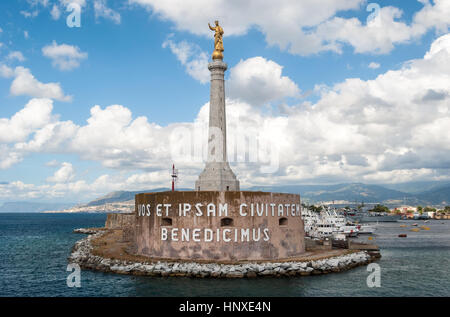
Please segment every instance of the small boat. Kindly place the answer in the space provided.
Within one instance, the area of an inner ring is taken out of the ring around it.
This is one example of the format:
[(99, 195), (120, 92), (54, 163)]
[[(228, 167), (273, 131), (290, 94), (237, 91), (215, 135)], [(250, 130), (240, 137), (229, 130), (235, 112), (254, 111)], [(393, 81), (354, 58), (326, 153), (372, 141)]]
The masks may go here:
[(418, 226), (418, 224), (417, 223), (413, 223), (412, 226)]
[(349, 237), (357, 237), (358, 235), (358, 231), (353, 231), (351, 228), (350, 232), (348, 232), (344, 231), (344, 234)]
[(429, 221), (430, 220), (425, 220), (424, 223), (428, 223)]
[(413, 228), (411, 229), (410, 230), (410, 231), (414, 232), (418, 232), (421, 230), (418, 228)]
[(347, 226), (342, 226), (338, 228), (337, 228), (335, 232), (344, 234), (345, 236), (350, 237), (357, 237), (359, 232), (359, 228), (358, 230), (357, 226), (349, 225), (345, 225)]
[(421, 226), (420, 228), (424, 230), (430, 230), (430, 228), (426, 226)]
[(407, 236), (407, 234), (399, 234), (398, 237), (402, 237), (406, 238)]
[(404, 228), (408, 226), (406, 225), (400, 225), (400, 227)]

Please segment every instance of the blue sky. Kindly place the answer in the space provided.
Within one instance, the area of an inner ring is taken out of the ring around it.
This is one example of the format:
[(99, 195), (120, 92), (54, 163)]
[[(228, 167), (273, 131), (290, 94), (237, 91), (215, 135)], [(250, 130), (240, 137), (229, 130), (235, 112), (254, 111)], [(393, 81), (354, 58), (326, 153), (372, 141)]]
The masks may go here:
[[(435, 142), (409, 133), (411, 145), (392, 144), (387, 140), (384, 148), (374, 150), (369, 147), (374, 130), (355, 139), (355, 149), (347, 142), (340, 144), (323, 133), (328, 128), (314, 125), (315, 120), (303, 122), (312, 116), (331, 115), (333, 106), (350, 119), (356, 109), (343, 109), (350, 78), (359, 79), (361, 86), (377, 85), (377, 78), (393, 71), (402, 79), (412, 66), (424, 72), (421, 65), (407, 66), (407, 61), (421, 61), (434, 42), (447, 34), (449, 25), (448, 4), (443, 1), (377, 1), (383, 18), (375, 34), (368, 24), (367, 0), (327, 1), (323, 4), (300, 4), (287, 0), (274, 7), (273, 1), (257, 6), (261, 12), (251, 9), (253, 1), (226, 5), (220, 1), (204, 10), (204, 0), (180, 2), (186, 12), (180, 15), (178, 1), (136, 0), (125, 1), (77, 0), (81, 10), (81, 27), (68, 28), (66, 7), (71, 1), (47, 0), (21, 0), (0, 2), (0, 64), (5, 72), (0, 78), (0, 118), (5, 126), (2, 133), (27, 126), (27, 121), (16, 126), (11, 119), (34, 98), (52, 100), (51, 114), (28, 132), (20, 132), (21, 137), (0, 139), (3, 153), (0, 178), (3, 187), (0, 201), (18, 200), (86, 200), (111, 190), (170, 186), (167, 170), (175, 160), (183, 176), (180, 186), (191, 187), (202, 165), (170, 159), (167, 153), (144, 156), (138, 145), (130, 147), (122, 142), (108, 146), (114, 135), (102, 124), (104, 143), (100, 138), (92, 144), (99, 151), (84, 155), (81, 146), (90, 146), (85, 139), (78, 142), (74, 131), (87, 126), (93, 106), (98, 105), (103, 110), (112, 105), (121, 105), (125, 113), (115, 112), (111, 120), (119, 119), (129, 111), (133, 120), (144, 116), (146, 131), (130, 128), (126, 135), (138, 143), (148, 135), (155, 135), (147, 125), (158, 126), (162, 133), (149, 143), (142, 142), (142, 148), (163, 146), (173, 127), (202, 121), (201, 110), (209, 100), (208, 78), (197, 68), (190, 73), (187, 68), (190, 61), (206, 65), (201, 53), (211, 56), (213, 37), (206, 24), (220, 18), (225, 31), (225, 60), (230, 67), (227, 72), (229, 111), (242, 111), (241, 120), (251, 113), (270, 125), (284, 120), (289, 127), (308, 126), (308, 131), (299, 130), (288, 137), (285, 130), (274, 130), (273, 135), (284, 140), (283, 147), (296, 150), (290, 155), (281, 155), (278, 169), (271, 174), (256, 172), (258, 164), (232, 164), (245, 187), (273, 182), (277, 184), (352, 181), (379, 182), (446, 179), (448, 172), (448, 161), (424, 146)], [(46, 145), (24, 150), (23, 143), (29, 143), (49, 125), (70, 122), (77, 127), (64, 134), (66, 139), (61, 145), (55, 133)], [(26, 68), (39, 83), (57, 83), (65, 96), (72, 96), (70, 101), (41, 92), (18, 80), (18, 67)], [(448, 97), (435, 104), (437, 116), (427, 119), (428, 128), (440, 124), (437, 120), (448, 117)], [(343, 129), (340, 139), (353, 138), (348, 132), (364, 130), (372, 122), (364, 121), (358, 126), (349, 121), (347, 130)], [(371, 103), (367, 94), (358, 101), (359, 111), (373, 107), (375, 113), (383, 103)], [(261, 100), (262, 92), (246, 81), (249, 75), (271, 88)], [(422, 93), (449, 94), (437, 82)], [(60, 68), (69, 61), (77, 63), (70, 70)], [(45, 56), (42, 49), (53, 45), (57, 48)], [(123, 154), (103, 154), (113, 147)], [(386, 98), (393, 110), (399, 104)], [(320, 163), (304, 165), (305, 159)], [(183, 65), (181, 53), (188, 55)], [(109, 111), (101, 114), (107, 121)], [(318, 135), (304, 137), (313, 131)], [(12, 87), (17, 79), (17, 91)], [(83, 58), (72, 56), (85, 53)], [(311, 43), (319, 41), (316, 49)], [(240, 125), (252, 124), (247, 120)]]

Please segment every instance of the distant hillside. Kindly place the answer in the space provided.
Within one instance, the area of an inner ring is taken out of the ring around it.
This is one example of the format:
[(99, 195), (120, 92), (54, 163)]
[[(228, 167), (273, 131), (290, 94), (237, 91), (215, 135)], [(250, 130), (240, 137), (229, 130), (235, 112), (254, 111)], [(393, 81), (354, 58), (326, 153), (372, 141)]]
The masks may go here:
[(300, 193), (304, 199), (308, 199), (312, 202), (342, 200), (353, 202), (360, 202), (373, 203), (396, 200), (411, 202), (416, 202), (417, 198), (410, 194), (395, 190), (390, 189), (377, 185), (370, 185), (359, 183), (354, 183), (350, 184), (322, 185), (302, 185), (280, 186), (266, 186), (252, 187), (251, 190), (271, 191), (275, 192)]
[[(383, 203), (391, 206), (403, 204), (413, 205), (441, 205), (450, 204), (450, 185), (443, 186), (442, 184), (428, 184), (427, 188), (435, 188), (419, 194), (412, 194), (378, 185), (372, 185), (360, 183), (351, 183), (349, 184), (321, 185), (296, 185), (274, 186), (258, 186), (242, 189), (243, 190), (273, 192), (294, 193), (301, 194), (303, 200), (307, 200), (313, 203), (328, 201), (344, 201), (362, 203)], [(108, 203), (128, 201), (134, 199), (135, 194), (146, 192), (155, 192), (168, 191), (168, 188), (156, 188), (158, 189), (139, 191), (122, 191), (114, 192), (90, 202), (85, 206), (96, 206)], [(180, 191), (191, 189), (179, 189)], [(411, 185), (411, 188), (418, 185)]]
[(0, 212), (39, 212), (49, 210), (62, 210), (70, 207), (74, 205), (73, 203), (49, 203), (27, 202), (5, 202), (0, 207)]
[[(381, 203), (391, 206), (406, 204), (415, 206), (420, 205), (450, 205), (450, 184), (441, 182), (415, 182), (417, 183), (389, 185), (398, 188), (404, 188), (410, 191), (414, 191), (423, 185), (424, 191), (417, 193), (410, 193), (378, 185), (371, 185), (358, 183), (327, 185), (296, 185), (274, 186), (256, 186), (242, 190), (293, 193), (301, 194), (303, 201), (307, 200), (311, 203), (337, 201), (346, 201), (350, 203), (356, 202), (359, 203)], [(154, 189), (137, 191), (119, 191), (113, 192), (92, 201), (84, 205), (74, 207), (75, 204), (41, 203), (25, 202), (14, 202), (4, 203), (0, 208), (0, 212), (37, 212), (50, 210), (55, 211), (66, 209), (84, 209), (81, 207), (90, 207), (96, 209), (101, 209), (108, 204), (133, 201), (136, 194), (148, 192), (156, 192), (169, 191), (169, 188), (158, 188)], [(192, 189), (180, 188), (179, 191), (188, 191)]]
[(380, 184), (380, 186), (399, 191), (412, 194), (418, 194), (433, 190), (447, 186), (450, 186), (450, 182), (446, 181), (419, 181), (417, 182), (412, 182), (392, 184)]
[(438, 205), (450, 205), (450, 184), (449, 184), (430, 190), (426, 191), (416, 195), (419, 199), (432, 204)]

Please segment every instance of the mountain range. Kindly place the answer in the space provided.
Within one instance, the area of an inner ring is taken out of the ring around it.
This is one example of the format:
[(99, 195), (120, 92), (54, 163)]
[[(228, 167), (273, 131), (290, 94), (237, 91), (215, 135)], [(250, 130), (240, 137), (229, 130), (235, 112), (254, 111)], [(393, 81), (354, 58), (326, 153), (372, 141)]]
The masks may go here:
[[(414, 206), (419, 205), (428, 206), (426, 205), (443, 206), (450, 205), (450, 183), (440, 182), (417, 182), (413, 183), (377, 185), (358, 183), (351, 183), (328, 185), (295, 185), (273, 186), (254, 186), (242, 190), (273, 192), (293, 193), (300, 194), (303, 202), (314, 203), (320, 202), (353, 203), (381, 203), (391, 207), (405, 204)], [(8, 202), (0, 206), (0, 212), (4, 211), (37, 212), (48, 210), (61, 210), (66, 208), (73, 207), (73, 204), (41, 203), (27, 202)], [(147, 192), (159, 192), (171, 190), (168, 188), (158, 188), (149, 190), (135, 191), (116, 191), (96, 199), (83, 206), (101, 206), (110, 203), (123, 202), (133, 200), (136, 194)], [(189, 190), (193, 189), (179, 188), (180, 191)]]
[(427, 190), (421, 191), (417, 191), (419, 184), (403, 185), (405, 189), (408, 188), (408, 191), (404, 190), (402, 191), (385, 186), (359, 183), (351, 183), (349, 184), (323, 185), (302, 185), (280, 186), (268, 186), (252, 187), (251, 190), (256, 190), (278, 192), (297, 193), (301, 195), (303, 201), (307, 200), (312, 203), (338, 201), (346, 201), (352, 203), (381, 203), (390, 206), (403, 204), (410, 205), (450, 205), (450, 184), (446, 183), (423, 186)]
[(338, 201), (358, 202), (373, 203), (397, 200), (402, 201), (413, 202), (417, 200), (415, 197), (410, 194), (403, 192), (386, 188), (378, 185), (370, 185), (359, 183), (353, 183), (351, 184), (321, 185), (304, 185), (282, 186), (276, 186), (268, 187), (264, 186), (258, 187), (252, 187), (251, 190), (257, 190), (275, 192), (283, 192), (300, 194), (303, 200), (307, 200), (311, 202)]
[[(273, 192), (293, 193), (301, 195), (302, 199), (314, 203), (328, 201), (347, 201), (351, 203), (381, 203), (389, 205), (407, 204), (410, 205), (445, 205), (450, 204), (450, 184), (446, 183), (430, 186), (425, 186), (419, 183), (413, 185), (409, 185), (410, 192), (402, 191), (390, 188), (386, 186), (358, 183), (348, 183), (344, 184), (324, 185), (296, 185), (274, 186), (254, 186), (242, 190)], [(157, 188), (157, 189), (138, 191), (119, 191), (110, 193), (88, 203), (87, 206), (92, 206), (101, 205), (106, 203), (119, 202), (133, 200), (136, 194), (146, 192), (159, 192), (171, 190), (168, 188)], [(421, 186), (428, 190), (421, 192), (415, 191)], [(180, 188), (179, 191), (191, 190), (192, 189)]]

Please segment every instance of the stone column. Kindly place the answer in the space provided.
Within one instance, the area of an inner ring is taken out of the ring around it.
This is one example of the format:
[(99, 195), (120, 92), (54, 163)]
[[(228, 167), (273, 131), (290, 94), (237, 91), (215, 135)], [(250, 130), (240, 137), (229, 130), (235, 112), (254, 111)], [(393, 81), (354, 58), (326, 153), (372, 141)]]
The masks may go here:
[(226, 115), (224, 73), (228, 65), (221, 60), (215, 60), (207, 66), (211, 73), (210, 100), (209, 130), (208, 143), (208, 154), (206, 166), (196, 182), (195, 187), (196, 191), (239, 191), (239, 182), (231, 169), (227, 160), (226, 139)]

